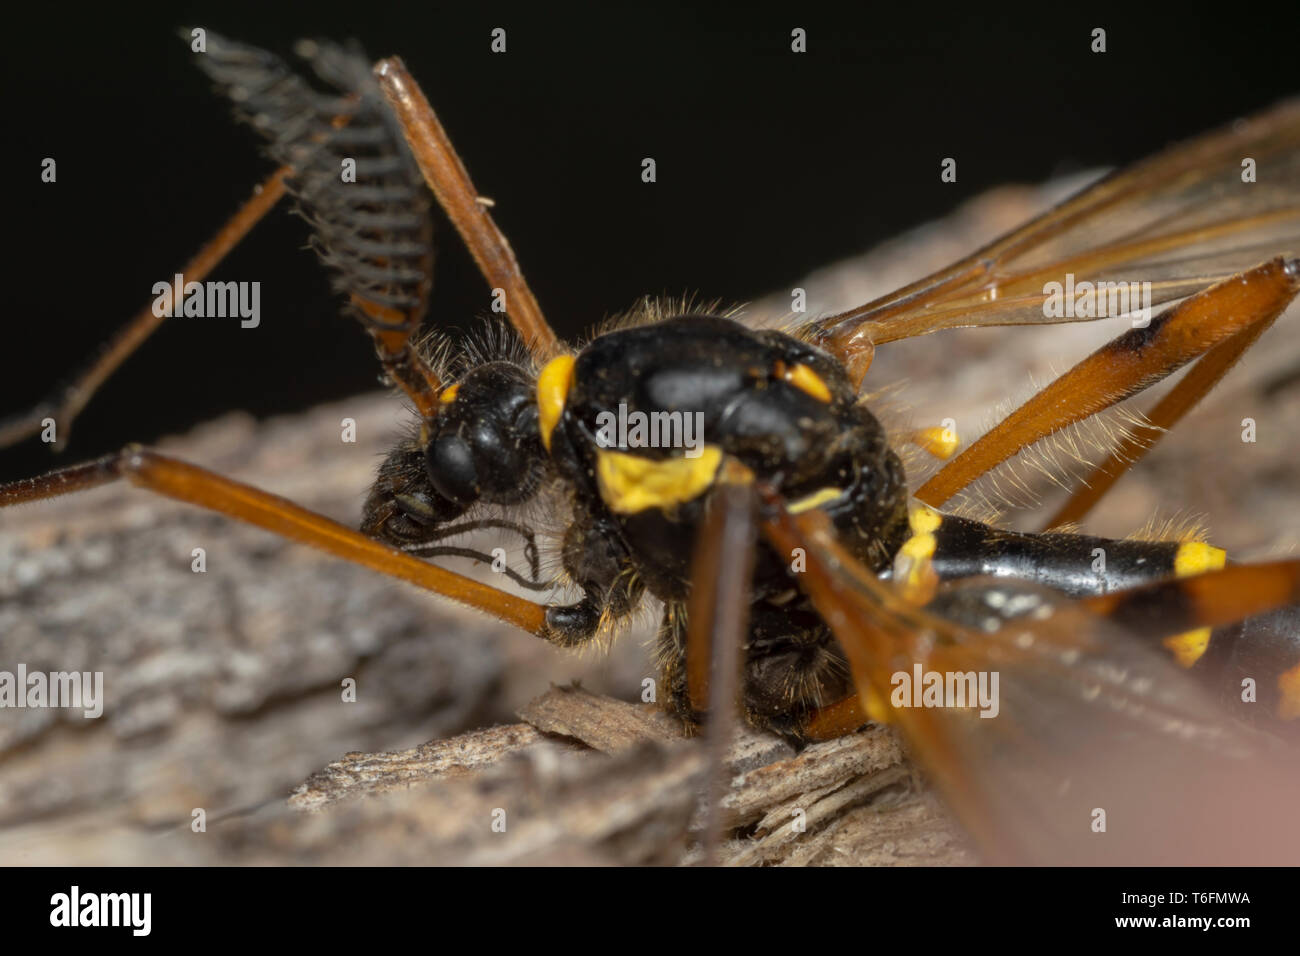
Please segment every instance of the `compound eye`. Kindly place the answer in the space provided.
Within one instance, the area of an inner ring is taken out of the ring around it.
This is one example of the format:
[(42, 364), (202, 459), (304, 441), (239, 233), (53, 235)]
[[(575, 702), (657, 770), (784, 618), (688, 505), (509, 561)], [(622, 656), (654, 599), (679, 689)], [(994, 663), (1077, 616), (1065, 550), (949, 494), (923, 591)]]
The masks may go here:
[(445, 498), (459, 505), (467, 506), (477, 501), (480, 492), (477, 472), (472, 451), (468, 443), (458, 435), (447, 435), (438, 438), (429, 446), (427, 456), (427, 468), (430, 480), (436, 491)]
[(503, 440), (502, 436), (492, 424), (483, 422), (473, 429), (471, 436), (475, 454), (482, 476), (480, 482), (480, 493), (490, 500), (496, 500), (497, 496), (508, 492), (520, 482), (523, 469)]

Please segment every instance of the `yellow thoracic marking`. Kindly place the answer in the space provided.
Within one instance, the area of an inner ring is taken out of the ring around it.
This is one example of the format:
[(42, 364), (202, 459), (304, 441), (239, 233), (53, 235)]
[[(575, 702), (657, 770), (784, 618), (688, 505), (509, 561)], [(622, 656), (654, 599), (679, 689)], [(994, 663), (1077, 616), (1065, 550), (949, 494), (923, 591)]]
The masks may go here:
[(818, 374), (806, 365), (794, 365), (785, 378), (793, 387), (813, 396), (819, 402), (831, 403), (831, 390)]
[[(1202, 542), (1185, 542), (1179, 546), (1174, 558), (1174, 568), (1176, 576), (1185, 577), (1223, 568), (1226, 563), (1226, 551)], [(1162, 641), (1163, 646), (1172, 653), (1179, 664), (1185, 668), (1190, 668), (1199, 660), (1209, 646), (1212, 632), (1211, 628), (1200, 628), (1168, 637)]]
[(785, 381), (823, 403), (831, 403), (832, 395), (829, 388), (820, 376), (808, 366), (803, 364), (797, 364), (787, 369), (784, 377)]
[(1279, 675), (1278, 686), (1281, 693), (1281, 697), (1278, 707), (1278, 717), (1283, 720), (1291, 720), (1300, 718), (1300, 663)]
[(843, 493), (843, 489), (831, 487), (826, 487), (795, 501), (788, 503), (786, 507), (787, 512), (791, 514), (799, 514), (817, 508), (826, 503), (840, 497)]
[(444, 404), (448, 404), (454, 401), (457, 395), (460, 386), (458, 382), (443, 390), (440, 396), (440, 402)]
[(553, 359), (545, 365), (538, 376), (537, 385), (537, 393), (540, 435), (546, 450), (550, 451), (552, 434), (562, 414), (573, 377), (575, 358), (571, 355), (562, 355)]
[(705, 444), (697, 458), (653, 459), (611, 450), (597, 450), (597, 479), (600, 495), (607, 506), (616, 513), (631, 514), (654, 508), (668, 511), (699, 496), (711, 486), (723, 461), (722, 450), (717, 446)]
[(933, 456), (942, 460), (948, 460), (953, 454), (960, 443), (955, 429), (935, 426), (916, 430), (909, 437), (910, 441)]

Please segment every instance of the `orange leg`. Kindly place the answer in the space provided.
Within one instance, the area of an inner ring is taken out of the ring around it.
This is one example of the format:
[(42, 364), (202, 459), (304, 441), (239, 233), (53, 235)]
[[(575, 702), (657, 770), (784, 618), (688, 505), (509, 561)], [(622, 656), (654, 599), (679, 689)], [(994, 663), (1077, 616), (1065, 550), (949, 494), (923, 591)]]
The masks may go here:
[(1198, 356), (1225, 345), (1221, 358), (1233, 351), (1227, 345), (1234, 336), (1271, 324), (1300, 290), (1300, 262), (1276, 259), (1213, 286), (1153, 319), (1148, 327), (1132, 329), (1088, 357), (1039, 392), (930, 478), (916, 493), (917, 499), (937, 507), (993, 468), (1035, 442), (1071, 424), (1087, 418), (1147, 388)]
[(1108, 458), (1094, 469), (1071, 496), (1044, 526), (1046, 530), (1082, 520), (1127, 470), (1149, 451), (1160, 438), (1180, 421), (1217, 383), (1273, 322), (1269, 319), (1240, 331), (1205, 354), (1176, 385), (1146, 416), (1148, 421), (1136, 427), (1124, 437)]
[(706, 816), (702, 841), (705, 865), (714, 865), (722, 828), (722, 798), (725, 792), (726, 757), (735, 729), (742, 650), (748, 631), (751, 583), (757, 534), (753, 488), (747, 484), (722, 484), (712, 495), (704, 522), (698, 532), (692, 567), (692, 587), (688, 606), (687, 671), (691, 707), (698, 712), (708, 708), (707, 746), (709, 754), (709, 771), (706, 786)]
[(492, 219), (428, 100), (398, 57), (381, 60), (374, 68), (375, 76), (400, 122), (406, 139), (432, 192), (456, 228), (491, 287), (505, 290), (507, 316), (540, 361), (548, 359), (562, 351), (559, 341), (546, 320), (523, 275), (510, 244)]
[[(166, 314), (156, 315), (151, 304), (141, 310), (116, 336), (93, 363), (58, 393), (31, 409), (0, 421), (0, 448), (7, 447), (41, 431), (43, 419), (53, 418), (56, 424), (56, 448), (61, 448), (66, 442), (73, 421), (98, 389), (143, 343), (164, 321)], [(180, 270), (188, 281), (202, 281), (276, 204), (286, 192), (285, 180), (291, 171), (286, 167), (281, 167), (256, 189), (254, 194)]]
[(812, 714), (803, 729), (804, 734), (811, 740), (829, 740), (848, 734), (870, 721), (858, 695), (854, 695), (832, 704), (822, 707)]
[[(371, 200), (335, 190), (336, 153), (354, 151), (354, 147), (334, 144), (334, 130), (386, 132), (379, 110), (362, 111), (362, 104), (375, 100), (345, 89), (338, 116), (318, 116), (314, 99), (276, 104), (281, 111), (288, 110), (305, 131), (300, 139), (276, 145), (282, 161), (292, 153), (292, 165), (286, 160), (203, 248), (180, 270), (187, 282), (201, 282), (288, 191), (293, 193), (317, 229), (316, 239), (327, 253), (326, 261), (337, 268), (342, 261), (352, 311), (372, 336), (379, 359), (388, 378), (404, 392), (425, 419), (436, 416), (441, 383), (411, 342), (423, 319), (432, 265), (431, 225), (420, 179), (405, 169), (384, 172), (371, 184), (390, 194), (404, 189), (410, 194), (402, 199)], [(64, 445), (72, 422), (100, 386), (160, 326), (166, 315), (155, 315), (151, 305), (135, 316), (88, 369), (57, 395), (20, 414), (0, 421), (0, 449), (39, 432), (46, 417), (56, 420), (57, 449)], [(218, 81), (230, 85), (229, 69), (242, 78), (259, 57), (249, 57), (250, 48), (213, 35), (202, 66)], [(391, 160), (403, 150), (399, 141), (381, 136), (371, 138), (369, 160)], [(386, 214), (413, 217), (419, 224), (395, 241), (389, 226), (366, 224), (385, 221)], [(419, 254), (404, 252), (405, 263), (391, 262), (389, 253), (372, 251), (377, 247), (401, 248), (403, 242), (419, 246)], [(403, 277), (402, 270), (415, 268), (420, 278)], [(290, 85), (279, 84), (279, 95), (290, 97)], [(256, 105), (237, 100), (239, 108), (256, 110)], [(388, 303), (408, 299), (402, 309)], [(331, 171), (322, 180), (321, 165)]]
[(545, 607), (413, 557), (279, 497), (186, 463), (137, 446), (98, 460), (33, 478), (0, 485), (0, 507), (47, 499), (124, 479), (135, 485), (166, 496), (230, 516), (457, 601), (534, 634), (546, 637)]

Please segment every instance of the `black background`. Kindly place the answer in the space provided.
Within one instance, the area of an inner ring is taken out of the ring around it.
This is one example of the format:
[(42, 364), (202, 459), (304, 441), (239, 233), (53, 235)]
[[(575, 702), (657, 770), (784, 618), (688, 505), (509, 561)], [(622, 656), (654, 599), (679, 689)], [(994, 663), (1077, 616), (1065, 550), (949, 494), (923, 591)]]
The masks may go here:
[[(357, 3), (274, 7), (184, 3), (84, 12), (45, 2), (9, 21), (6, 63), (6, 295), (0, 351), (0, 412), (25, 408), (82, 365), (235, 208), (271, 167), (199, 73), (176, 28), (198, 24), (288, 56), (297, 36), (357, 37), (372, 57), (399, 53), (425, 89), (516, 250), (544, 311), (563, 336), (573, 336), (646, 293), (697, 293), (730, 301), (748, 300), (931, 217), (998, 183), (1039, 181), (1076, 168), (1127, 162), (1296, 91), (1296, 8), (1181, 6), (1166, 12), (1098, 7), (1032, 12), (944, 11), (922, 3), (885, 11), (862, 4), (840, 9), (793, 3), (707, 8), (661, 3), (591, 9), (545, 5)], [(265, 417), (376, 387), (369, 341), (339, 313), (301, 222), (279, 208), (218, 271), (215, 278), (262, 281), (262, 325), (246, 331), (234, 320), (171, 321), (109, 382), (74, 426), (67, 462), (178, 431), (234, 408)], [(487, 308), (487, 289), (444, 222), (430, 321), (462, 329)], [(51, 454), (35, 440), (0, 454), (0, 479), (50, 468)], [(39, 182), (41, 158), (58, 159), (58, 184)], [(958, 158), (958, 183), (940, 183), (940, 159)], [(809, 53), (790, 53), (790, 29), (807, 29)], [(490, 53), (490, 30), (507, 29), (508, 53)], [(640, 160), (657, 159), (658, 183), (641, 183)], [(1090, 31), (1107, 28), (1107, 53), (1090, 53)]]

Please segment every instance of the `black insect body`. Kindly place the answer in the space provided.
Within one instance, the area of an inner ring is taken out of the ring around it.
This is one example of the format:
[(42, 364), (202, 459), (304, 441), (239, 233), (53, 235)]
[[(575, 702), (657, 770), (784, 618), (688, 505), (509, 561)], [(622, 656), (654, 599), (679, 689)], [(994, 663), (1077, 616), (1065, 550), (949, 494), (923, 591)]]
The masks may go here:
[[(659, 654), (672, 707), (692, 720), (684, 685), (685, 604), (690, 592), (690, 556), (704, 505), (728, 458), (800, 505), (824, 509), (858, 558), (877, 571), (886, 568), (908, 533), (905, 473), (880, 424), (860, 401), (839, 365), (816, 348), (777, 331), (755, 331), (722, 316), (687, 315), (599, 336), (576, 356), (560, 356), (538, 376), (537, 395), (517, 366), (499, 362), (476, 368), (453, 386), (438, 416), (387, 462), (368, 504), (364, 529), (406, 546), (419, 540), (414, 524), (434, 535), (478, 502), (510, 506), (524, 501), (548, 479), (559, 478), (568, 489), (575, 515), (563, 541), (563, 570), (584, 592), (579, 603), (548, 608), (546, 637), (563, 646), (581, 645), (637, 607), (645, 590), (666, 604)], [(744, 707), (757, 723), (793, 729), (813, 707), (851, 694), (841, 650), (791, 578), (790, 559), (763, 548), (754, 576), (751, 636), (746, 648)], [(667, 438), (689, 436), (695, 447), (615, 442), (614, 422), (631, 420), (666, 426)]]
[[(755, 332), (727, 319), (686, 315), (660, 324), (605, 335), (591, 343), (574, 362), (572, 385), (551, 438), (551, 451), (579, 495), (600, 500), (593, 523), (617, 536), (635, 575), (666, 607), (658, 643), (663, 685), (674, 709), (687, 720), (693, 719), (685, 688), (686, 602), (690, 590), (691, 554), (708, 491), (731, 459), (740, 462), (758, 482), (779, 489), (795, 509), (816, 506), (828, 514), (853, 555), (875, 571), (885, 567), (907, 534), (907, 493), (902, 464), (889, 446), (884, 429), (859, 400), (841, 367), (822, 352), (779, 332)], [(842, 651), (792, 579), (791, 558), (760, 546), (751, 590), (750, 633), (744, 647), (742, 708), (752, 722), (785, 730), (799, 726), (813, 708), (843, 698), (850, 689)], [(677, 450), (609, 449), (593, 423), (618, 415), (623, 408), (628, 416), (697, 415), (703, 444), (693, 460)]]
[[(448, 525), (479, 505), (512, 506), (525, 503), (541, 488), (561, 482), (572, 511), (560, 557), (565, 576), (583, 591), (577, 603), (547, 607), (545, 637), (560, 646), (579, 647), (635, 611), (647, 592), (665, 604), (656, 651), (668, 704), (689, 726), (701, 719), (687, 695), (685, 662), (692, 551), (710, 492), (723, 480), (756, 482), (778, 490), (793, 511), (816, 509), (826, 514), (853, 557), (888, 579), (899, 551), (916, 530), (909, 524), (907, 483), (899, 456), (838, 363), (822, 351), (785, 333), (752, 330), (729, 318), (690, 314), (600, 335), (575, 356), (561, 355), (535, 375), (507, 361), (478, 366), (446, 390), (438, 415), (388, 457), (368, 502), (362, 530), (405, 548), (441, 540)], [(797, 583), (798, 561), (762, 545), (753, 574), (749, 635), (745, 642), (741, 707), (750, 723), (796, 736), (816, 710), (853, 694), (844, 652)], [(1011, 533), (973, 520), (933, 514), (935, 546), (929, 560), (941, 581), (989, 576), (1033, 582), (1065, 595), (1099, 594), (1173, 576), (1191, 551), (1221, 557), (1216, 548), (1159, 541), (1113, 540), (1085, 535)], [(1109, 557), (1103, 573), (1091, 569), (1099, 549)], [(639, 443), (625, 423), (645, 421)], [(743, 466), (743, 473), (727, 475), (728, 461)], [(949, 617), (948, 600), (931, 607)]]

